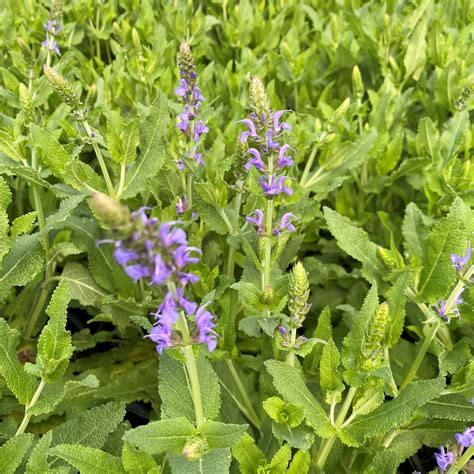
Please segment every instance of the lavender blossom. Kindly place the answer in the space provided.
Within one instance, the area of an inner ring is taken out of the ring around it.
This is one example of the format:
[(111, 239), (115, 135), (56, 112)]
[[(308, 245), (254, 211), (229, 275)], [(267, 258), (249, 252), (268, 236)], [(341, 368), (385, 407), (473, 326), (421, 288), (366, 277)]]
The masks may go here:
[(246, 217), (246, 221), (251, 224), (257, 226), (257, 233), (262, 235), (265, 231), (263, 223), (264, 216), (263, 211), (259, 209), (255, 209), (255, 211), (247, 216)]
[(47, 22), (43, 24), (44, 29), (46, 33), (46, 38), (42, 43), (42, 47), (51, 53), (53, 53), (59, 56), (60, 55), (60, 51), (57, 39), (58, 39), (61, 34), (63, 27), (62, 29), (61, 19), (62, 15), (61, 2), (53, 0), (50, 15), (50, 17)]
[(281, 176), (277, 177), (275, 174), (271, 174), (271, 175), (263, 177), (259, 177), (259, 182), (266, 197), (271, 198), (280, 194), (284, 193), (290, 196), (293, 194), (293, 189), (288, 187), (284, 185), (285, 181), (290, 178), (285, 176)]
[(454, 300), (452, 308), (447, 308), (447, 300), (442, 300), (438, 301), (438, 304), (432, 307), (438, 312), (438, 315), (448, 323), (450, 322), (452, 316), (459, 316), (460, 312), (457, 306), (463, 303), (463, 300), (461, 299), (461, 295), (465, 288), (461, 288), (459, 292), (456, 296)]
[(197, 310), (195, 319), (196, 327), (198, 334), (198, 339), (199, 343), (207, 344), (209, 352), (211, 352), (216, 348), (217, 344), (217, 335), (214, 330), (215, 325), (213, 322), (214, 316), (202, 306)]
[(156, 316), (157, 322), (153, 327), (148, 337), (157, 344), (157, 350), (161, 355), (165, 348), (170, 347), (173, 334), (173, 326), (177, 321), (179, 317), (179, 313), (177, 309), (177, 305), (171, 292), (168, 292), (164, 300), (158, 309), (156, 313), (151, 313)]
[(209, 129), (201, 119), (198, 120), (202, 103), (204, 98), (196, 82), (197, 76), (196, 70), (189, 45), (183, 41), (180, 46), (179, 57), (179, 69), (180, 79), (178, 87), (175, 90), (175, 94), (183, 99), (184, 105), (184, 109), (178, 116), (178, 122), (176, 126), (186, 137), (189, 144), (194, 143), (191, 147), (191, 157), (188, 149), (184, 156), (191, 159), (191, 162), (180, 160), (177, 167), (181, 171), (184, 167), (184, 161), (191, 167), (193, 161), (199, 165), (204, 166), (202, 155), (198, 150), (200, 140), (203, 135), (209, 132)]
[(451, 254), (451, 259), (453, 266), (458, 272), (463, 273), (464, 269), (464, 268), (469, 262), (471, 258), (471, 246), (469, 241), (465, 256), (460, 256), (456, 254)]
[(469, 448), (474, 442), (474, 425), (473, 427), (467, 428), (463, 433), (459, 433), (455, 435), (455, 437), (458, 443), (459, 444), (465, 448)]
[(441, 470), (445, 471), (449, 465), (453, 464), (454, 460), (454, 456), (452, 452), (446, 452), (444, 446), (440, 446), (440, 451), (439, 453), (435, 453), (435, 457), (438, 465)]
[(189, 203), (188, 199), (186, 194), (185, 193), (181, 199), (181, 197), (179, 198), (178, 199), (176, 203), (176, 211), (177, 215), (184, 214), (187, 210)]
[(291, 222), (293, 220), (297, 218), (291, 213), (285, 213), (281, 218), (279, 226), (272, 231), (274, 235), (278, 236), (280, 235), (282, 231), (287, 230), (291, 233), (296, 231), (294, 230), (296, 230), (294, 226)]

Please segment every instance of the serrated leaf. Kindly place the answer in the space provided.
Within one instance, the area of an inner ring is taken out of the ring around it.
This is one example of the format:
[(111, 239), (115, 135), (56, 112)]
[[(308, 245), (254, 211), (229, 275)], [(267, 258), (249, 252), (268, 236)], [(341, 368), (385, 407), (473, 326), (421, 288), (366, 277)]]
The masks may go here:
[(24, 161), (25, 159), (22, 154), (16, 145), (14, 137), (4, 130), (0, 130), (0, 151), (6, 155), (10, 158), (15, 161)]
[(155, 461), (152, 456), (142, 451), (136, 449), (126, 442), (123, 447), (122, 454), (122, 462), (125, 469), (128, 473), (133, 474), (145, 474), (154, 473), (158, 474), (160, 471), (159, 467)]
[(170, 451), (181, 452), (187, 440), (196, 433), (196, 429), (192, 423), (187, 419), (183, 417), (179, 417), (149, 423), (146, 425), (138, 427), (128, 431), (123, 438), (127, 442), (149, 454), (157, 454)]
[(67, 282), (71, 291), (71, 299), (76, 299), (82, 306), (96, 306), (102, 297), (106, 296), (106, 293), (96, 284), (91, 275), (90, 272), (79, 263), (75, 262), (67, 262), (61, 275), (61, 279)]
[[(189, 391), (187, 378), (182, 364), (164, 354), (160, 359), (159, 376), (159, 392), (162, 403), (161, 407), (162, 413), (162, 418), (175, 418), (183, 416), (194, 422), (195, 418), (194, 405)], [(203, 405), (204, 415), (206, 419), (213, 419), (218, 417), (220, 406), (220, 388), (219, 381), (210, 364), (202, 354), (196, 361)]]
[(301, 425), (295, 428), (291, 428), (287, 425), (274, 423), (272, 425), (272, 433), (280, 443), (286, 442), (290, 447), (297, 449), (309, 450), (314, 442), (315, 436), (313, 430), (305, 425)]
[(120, 459), (99, 449), (90, 447), (68, 444), (61, 444), (50, 449), (48, 454), (56, 456), (64, 460), (81, 472), (91, 474), (114, 474), (125, 473)]
[(423, 70), (426, 60), (426, 56), (427, 44), (426, 40), (427, 26), (427, 18), (425, 17), (420, 22), (410, 38), (404, 59), (405, 73), (405, 78), (413, 77), (414, 81), (418, 81)]
[(16, 347), (19, 339), (20, 334), (17, 330), (11, 329), (4, 319), (0, 318), (0, 374), (5, 381), (8, 387), (22, 405), (26, 405), (31, 399), (36, 389), (36, 382), (34, 377), (24, 371), (23, 367), (18, 359)]
[(0, 272), (0, 302), (4, 299), (13, 286), (23, 286), (30, 282), (43, 269), (44, 257), (44, 251), (36, 235), (32, 235), (24, 235), (17, 238), (13, 243), (11, 250), (5, 257), (3, 261), (3, 266)]
[(48, 431), (47, 433), (43, 434), (41, 438), (37, 441), (29, 457), (26, 467), (26, 474), (31, 474), (46, 473), (50, 470), (50, 466), (47, 460), (47, 453), (49, 449), (51, 443), (52, 437), (52, 432)]
[(20, 216), (13, 221), (10, 230), (11, 238), (15, 238), (20, 235), (29, 233), (32, 229), (36, 220), (38, 214), (37, 211), (33, 211)]
[(366, 232), (362, 229), (357, 227), (347, 218), (339, 214), (334, 210), (324, 207), (324, 215), (331, 233), (336, 239), (339, 247), (348, 254), (363, 264), (362, 271), (363, 276), (370, 282), (373, 282), (387, 271), (377, 257), (377, 245), (370, 241)]
[(286, 403), (278, 397), (271, 397), (264, 400), (263, 407), (272, 420), (282, 424), (287, 424), (290, 428), (294, 428), (302, 422), (304, 418), (304, 407), (301, 405), (297, 405), (290, 403)]
[(425, 150), (428, 155), (435, 161), (439, 155), (439, 133), (433, 122), (430, 117), (424, 117), (419, 123), (416, 138), (416, 148), (419, 155), (423, 155)]
[(36, 125), (31, 125), (30, 129), (31, 135), (31, 141), (32, 145), (38, 148), (42, 151), (41, 156), (41, 160), (44, 165), (49, 168), (56, 177), (61, 177), (69, 160), (69, 154), (58, 141), (56, 137), (46, 130)]
[(338, 367), (340, 362), (340, 356), (337, 347), (332, 339), (330, 339), (327, 344), (324, 345), (320, 364), (320, 385), (325, 397), (326, 402), (329, 403), (334, 399), (335, 393), (339, 393), (339, 397), (336, 396), (336, 401), (340, 401), (340, 394), (345, 389), (338, 371)]
[(254, 439), (250, 435), (246, 434), (241, 440), (239, 444), (232, 449), (232, 453), (239, 464), (240, 472), (243, 474), (250, 474), (255, 472), (257, 467), (265, 465), (266, 461), (266, 458), (263, 452), (256, 445)]
[(431, 419), (442, 419), (460, 421), (470, 422), (470, 423), (474, 422), (474, 406), (461, 395), (455, 394), (442, 395), (439, 399), (429, 401), (421, 408), (421, 412), (427, 417)]
[(172, 474), (204, 474), (208, 473), (217, 474), (227, 474), (229, 473), (232, 457), (228, 448), (226, 449), (219, 449), (207, 452), (200, 458), (194, 461), (190, 461), (186, 459), (181, 455), (171, 454), (167, 458), (170, 464)]
[(47, 324), (43, 329), (38, 340), (38, 353), (37, 360), (41, 367), (41, 371), (42, 377), (47, 383), (51, 383), (63, 376), (68, 364), (74, 350), (71, 341), (71, 333), (66, 331), (67, 313), (67, 308), (71, 298), (70, 293), (70, 289), (67, 282), (61, 281), (54, 291), (46, 311), (50, 318)]
[(213, 421), (207, 421), (201, 429), (201, 432), (208, 442), (209, 449), (214, 449), (230, 447), (230, 448), (237, 444), (247, 430), (248, 425), (243, 425), (224, 423)]
[(450, 121), (448, 126), (441, 136), (440, 143), (440, 152), (444, 168), (448, 165), (449, 161), (454, 157), (462, 142), (465, 131), (469, 128), (469, 116), (467, 111), (455, 113)]
[(405, 305), (406, 301), (405, 292), (411, 280), (411, 275), (409, 271), (405, 271), (398, 275), (394, 284), (387, 294), (387, 300), (389, 307), (389, 316), (390, 322), (388, 339), (387, 343), (388, 347), (392, 347), (397, 343), (401, 336), (403, 331), (405, 316)]
[(30, 433), (26, 434), (23, 433), (12, 438), (0, 447), (0, 472), (3, 474), (14, 474), (21, 463), (27, 451), (34, 440), (34, 436)]
[(101, 448), (105, 442), (109, 434), (113, 432), (125, 416), (125, 407), (123, 403), (119, 402), (110, 402), (83, 412), (78, 416), (69, 420), (62, 424), (57, 428), (53, 430), (53, 434), (52, 445), (65, 444), (78, 444), (91, 447)]
[(427, 219), (416, 205), (416, 204), (412, 202), (407, 205), (402, 226), (402, 233), (404, 237), (404, 246), (410, 256), (415, 257), (422, 258), (423, 254), (424, 241), (429, 236), (429, 228), (427, 224)]
[(307, 424), (311, 426), (320, 437), (325, 438), (331, 437), (335, 434), (335, 430), (324, 410), (316, 399), (311, 393), (305, 384), (300, 371), (296, 368), (292, 367), (285, 363), (272, 360), (265, 361), (266, 368), (272, 377), (274, 386), (286, 401), (304, 406)]
[(453, 252), (463, 256), (466, 248), (468, 235), (473, 226), (472, 211), (460, 198), (456, 198), (449, 211), (447, 216), (439, 220), (423, 244), (423, 268), (420, 275), (418, 289), (420, 301), (434, 302), (446, 296), (447, 288), (451, 288), (457, 277), (456, 271), (451, 262), (450, 256)]
[(308, 474), (311, 463), (311, 459), (309, 451), (305, 452), (300, 449), (293, 457), (286, 474)]
[(272, 473), (279, 474), (284, 474), (287, 468), (289, 462), (291, 458), (291, 449), (288, 444), (284, 444), (275, 454), (272, 459), (270, 463), (266, 466)]
[(63, 225), (63, 224), (69, 217), (74, 209), (85, 199), (85, 195), (75, 195), (61, 201), (59, 206), (59, 210), (55, 213), (49, 216), (46, 220), (46, 224), (42, 230), (37, 234), (41, 237), (48, 234), (48, 232)]
[(342, 430), (339, 434), (340, 439), (346, 444), (350, 446), (357, 446), (364, 443), (366, 439), (378, 435), (382, 435), (386, 433), (391, 429), (396, 427), (410, 420), (416, 409), (422, 406), (429, 401), (438, 397), (445, 387), (445, 383), (443, 379), (428, 380), (413, 382), (398, 395), (395, 399), (383, 404), (370, 414), (358, 417), (346, 428)]
[(164, 137), (167, 131), (169, 118), (166, 98), (163, 93), (159, 92), (157, 97), (151, 107), (148, 117), (144, 118), (142, 122), (140, 149), (141, 150), (139, 160), (133, 163), (127, 171), (125, 184), (122, 196), (123, 199), (128, 199), (135, 196), (145, 188), (148, 181), (156, 176), (164, 162)]
[[(330, 309), (327, 305), (321, 312), (318, 318), (317, 326), (313, 334), (313, 337), (319, 340), (328, 341), (332, 336), (331, 314)], [(313, 347), (311, 356), (306, 358), (304, 362), (304, 367), (312, 372), (315, 372), (319, 370), (320, 358), (322, 354), (323, 344), (315, 344)]]

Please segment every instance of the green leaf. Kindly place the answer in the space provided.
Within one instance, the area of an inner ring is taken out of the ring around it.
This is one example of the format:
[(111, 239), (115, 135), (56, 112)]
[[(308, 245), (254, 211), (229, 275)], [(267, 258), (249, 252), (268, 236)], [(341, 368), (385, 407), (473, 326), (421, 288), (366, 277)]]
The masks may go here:
[(33, 146), (38, 148), (42, 151), (41, 156), (42, 163), (51, 170), (56, 177), (61, 177), (70, 158), (68, 153), (58, 141), (56, 137), (46, 130), (36, 125), (31, 125), (30, 129), (31, 135), (31, 142)]
[(474, 406), (462, 396), (457, 394), (447, 394), (449, 395), (444, 395), (437, 399), (427, 402), (421, 409), (421, 411), (425, 417), (432, 419), (442, 419), (460, 421), (470, 422), (470, 423), (474, 422)]
[[(330, 309), (327, 305), (321, 312), (319, 316), (316, 328), (313, 334), (313, 337), (320, 340), (328, 341), (332, 336), (331, 314)], [(306, 358), (303, 366), (312, 372), (319, 370), (320, 360), (322, 354), (323, 344), (315, 344), (313, 347), (311, 356)]]
[(64, 222), (68, 219), (72, 212), (84, 199), (85, 195), (80, 194), (78, 195), (74, 195), (66, 199), (62, 200), (59, 206), (59, 210), (55, 213), (49, 216), (46, 220), (46, 224), (38, 235), (41, 237), (46, 235), (52, 230), (62, 226)]
[(10, 328), (6, 321), (0, 317), (0, 374), (5, 381), (8, 387), (22, 405), (26, 405), (31, 399), (36, 389), (37, 384), (34, 377), (24, 371), (24, 369), (18, 359), (16, 348), (20, 335), (18, 331)]
[(71, 291), (71, 299), (77, 300), (82, 306), (97, 306), (101, 298), (107, 295), (95, 282), (87, 269), (79, 263), (75, 262), (67, 262), (61, 275), (61, 279), (67, 282)]
[(375, 455), (370, 464), (364, 471), (364, 474), (395, 474), (400, 463), (400, 460), (396, 454), (392, 449), (385, 449), (387, 450), (380, 451)]
[(266, 458), (264, 454), (256, 445), (254, 439), (250, 435), (246, 434), (241, 440), (239, 444), (232, 449), (232, 454), (239, 463), (240, 472), (243, 474), (252, 474), (256, 472), (258, 466), (263, 466), (266, 462)]
[(301, 425), (295, 428), (291, 428), (290, 426), (282, 424), (272, 423), (272, 433), (280, 443), (286, 442), (290, 447), (298, 449), (309, 450), (314, 442), (315, 436), (313, 430), (305, 425)]
[(5, 257), (3, 261), (3, 266), (0, 272), (0, 302), (4, 299), (13, 286), (23, 286), (30, 282), (43, 269), (44, 257), (44, 251), (36, 235), (26, 235), (18, 237), (13, 243), (11, 250)]
[(51, 443), (52, 437), (52, 432), (48, 431), (47, 433), (43, 434), (41, 438), (37, 441), (29, 457), (26, 467), (26, 474), (31, 474), (46, 473), (50, 470), (50, 466), (47, 460), (47, 454)]
[(472, 228), (474, 220), (472, 211), (460, 198), (456, 198), (449, 211), (447, 217), (441, 218), (435, 226), (423, 244), (423, 268), (420, 275), (418, 288), (420, 301), (434, 302), (446, 296), (448, 288), (452, 286), (457, 278), (457, 274), (450, 260), (450, 254), (455, 253), (461, 255), (465, 253), (468, 235)]
[(0, 130), (0, 151), (6, 155), (10, 158), (15, 161), (24, 161), (25, 159), (15, 143), (14, 137), (4, 130)]
[(123, 403), (119, 402), (110, 402), (83, 412), (78, 416), (69, 420), (62, 424), (57, 428), (53, 430), (53, 436), (52, 445), (65, 444), (78, 444), (91, 447), (101, 448), (105, 442), (109, 434), (113, 432), (122, 421), (125, 415), (125, 407)]
[[(167, 355), (160, 357), (159, 378), (159, 392), (162, 403), (161, 408), (162, 414), (162, 418), (175, 418), (184, 416), (190, 421), (195, 422), (195, 416), (194, 407), (188, 386), (187, 377), (182, 363), (178, 362)], [(198, 375), (200, 384), (204, 413), (206, 419), (213, 419), (218, 417), (220, 406), (220, 388), (219, 381), (211, 365), (202, 354), (197, 360)]]
[(441, 147), (440, 152), (443, 162), (443, 166), (446, 167), (451, 159), (454, 157), (460, 146), (463, 140), (464, 134), (469, 128), (469, 116), (467, 111), (455, 113), (450, 121), (449, 125), (443, 133), (440, 140), (440, 145)]
[(216, 474), (228, 474), (230, 471), (230, 467), (232, 459), (229, 448), (225, 449), (219, 449), (208, 452), (198, 459), (194, 461), (190, 461), (184, 458), (182, 455), (170, 454), (167, 458), (171, 467), (171, 472), (174, 474), (205, 474), (209, 473)]
[(270, 463), (266, 466), (269, 471), (273, 474), (284, 474), (287, 468), (289, 462), (291, 458), (291, 449), (289, 445), (285, 444), (279, 449), (273, 457)]
[(56, 456), (66, 461), (75, 468), (81, 472), (92, 474), (116, 474), (125, 472), (120, 459), (99, 449), (77, 445), (67, 444), (62, 444), (49, 449), (49, 454)]
[(409, 41), (404, 60), (405, 72), (405, 78), (413, 77), (414, 81), (418, 81), (425, 65), (426, 59), (427, 41), (426, 43), (427, 23), (427, 18), (425, 17), (420, 22), (414, 31)]
[(404, 271), (397, 276), (394, 284), (387, 294), (387, 300), (389, 307), (389, 314), (390, 322), (388, 340), (388, 347), (393, 347), (397, 343), (401, 336), (403, 331), (405, 316), (405, 307), (406, 301), (405, 292), (411, 280), (411, 273), (408, 271)]
[(184, 417), (172, 418), (159, 421), (151, 422), (146, 425), (138, 427), (128, 431), (122, 439), (127, 442), (149, 454), (157, 454), (170, 451), (181, 452), (187, 440), (196, 433), (196, 429), (192, 423)]
[(409, 421), (413, 416), (416, 409), (422, 406), (429, 401), (438, 397), (445, 387), (445, 383), (443, 379), (428, 380), (413, 382), (408, 387), (401, 391), (397, 398), (383, 404), (370, 414), (358, 417), (346, 428), (342, 430), (339, 434), (340, 439), (346, 444), (350, 446), (358, 446), (364, 443), (366, 439), (378, 435), (382, 435), (388, 432), (389, 430)]
[(352, 222), (347, 218), (324, 206), (324, 215), (331, 233), (336, 238), (338, 246), (349, 255), (362, 263), (362, 275), (370, 282), (374, 282), (377, 278), (387, 272), (377, 256), (377, 245), (370, 241), (366, 232), (362, 229), (354, 226)]
[(14, 220), (11, 226), (10, 232), (11, 238), (15, 238), (22, 234), (26, 234), (30, 233), (33, 227), (36, 220), (38, 214), (37, 211), (33, 211), (20, 216)]
[(33, 442), (34, 436), (28, 433), (29, 434), (21, 434), (12, 438), (0, 447), (0, 472), (3, 474), (14, 474), (21, 463), (27, 451)]
[[(418, 129), (415, 142), (418, 155), (422, 155), (426, 153), (431, 157), (433, 161), (437, 161), (437, 157), (439, 156), (439, 133), (433, 122), (430, 117), (425, 117), (421, 119), (418, 125)], [(408, 205), (414, 205), (412, 202)]]
[(230, 448), (237, 444), (247, 430), (248, 425), (229, 424), (213, 421), (207, 421), (200, 430), (202, 434), (206, 439), (208, 443), (209, 449), (214, 449), (230, 447)]
[(286, 474), (308, 474), (311, 463), (311, 459), (309, 451), (305, 452), (300, 449), (293, 457)]
[(318, 436), (325, 438), (329, 438), (335, 434), (335, 430), (330, 422), (326, 413), (319, 403), (306, 386), (299, 370), (285, 363), (272, 360), (269, 360), (264, 363), (273, 380), (273, 383), (276, 389), (283, 397), (288, 402), (304, 406), (307, 424), (313, 428)]
[(271, 397), (264, 400), (263, 407), (272, 420), (282, 424), (287, 424), (290, 428), (294, 428), (302, 422), (304, 418), (304, 407), (301, 405), (297, 405), (290, 403), (286, 403), (278, 397)]
[(338, 371), (338, 367), (340, 362), (340, 356), (337, 347), (332, 339), (330, 339), (327, 344), (324, 345), (320, 364), (320, 386), (324, 394), (326, 403), (339, 402), (341, 398), (341, 393), (345, 389)]
[(164, 162), (164, 137), (167, 131), (169, 118), (167, 103), (164, 93), (159, 92), (157, 97), (151, 107), (148, 117), (144, 118), (142, 122), (140, 149), (141, 150), (139, 160), (134, 163), (127, 171), (125, 184), (122, 196), (123, 199), (128, 199), (135, 196), (146, 188), (147, 183), (158, 174)]
[(71, 341), (71, 333), (65, 329), (67, 320), (67, 308), (71, 298), (70, 293), (70, 288), (66, 282), (61, 281), (54, 291), (46, 311), (50, 318), (47, 324), (42, 331), (39, 337), (37, 363), (40, 364), (42, 377), (47, 383), (51, 383), (63, 376), (69, 363), (74, 350)]
[(402, 232), (404, 239), (404, 246), (410, 256), (415, 257), (422, 258), (423, 254), (424, 240), (428, 237), (429, 233), (428, 220), (417, 206), (412, 201), (406, 208), (402, 228)]
[(154, 474), (154, 473), (158, 474), (160, 471), (159, 467), (151, 455), (136, 449), (128, 443), (125, 443), (122, 451), (122, 462), (126, 471), (131, 474)]

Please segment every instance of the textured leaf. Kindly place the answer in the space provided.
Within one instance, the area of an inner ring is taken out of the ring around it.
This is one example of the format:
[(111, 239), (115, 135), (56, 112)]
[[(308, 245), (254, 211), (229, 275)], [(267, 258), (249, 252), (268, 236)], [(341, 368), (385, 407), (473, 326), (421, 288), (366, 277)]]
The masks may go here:
[(406, 301), (405, 292), (410, 282), (411, 276), (410, 271), (403, 271), (396, 279), (394, 284), (387, 294), (387, 300), (389, 307), (390, 326), (388, 340), (388, 346), (392, 347), (397, 343), (401, 336), (403, 331), (405, 316), (405, 305)]
[(85, 306), (97, 306), (102, 296), (103, 298), (106, 294), (95, 282), (90, 274), (90, 272), (79, 263), (75, 262), (67, 262), (60, 277), (69, 284), (71, 292), (71, 298), (79, 301), (79, 303)]
[(21, 463), (28, 449), (33, 442), (34, 438), (33, 435), (28, 433), (29, 434), (21, 434), (12, 438), (0, 447), (0, 472), (3, 474), (14, 474)]
[(338, 372), (338, 368), (340, 361), (340, 356), (337, 347), (331, 338), (323, 347), (322, 355), (320, 365), (320, 386), (325, 396), (326, 403), (330, 403), (336, 393), (340, 394), (336, 397), (336, 401), (340, 401), (340, 395), (344, 389), (344, 385)]
[(136, 449), (126, 442), (123, 447), (122, 456), (122, 462), (125, 469), (128, 473), (133, 474), (150, 474), (150, 470), (153, 474), (156, 470), (156, 472), (158, 474), (160, 471), (159, 467), (155, 461), (152, 456), (142, 451)]
[(264, 454), (256, 445), (254, 439), (250, 435), (246, 434), (241, 440), (239, 444), (232, 449), (232, 453), (239, 464), (240, 472), (243, 474), (248, 474), (256, 472), (256, 467), (265, 465), (266, 459)]
[(285, 400), (291, 403), (303, 405), (305, 409), (306, 421), (315, 431), (320, 437), (327, 438), (333, 436), (335, 431), (324, 410), (319, 403), (306, 386), (299, 370), (285, 363), (272, 360), (264, 362), (266, 367), (273, 379), (273, 383), (278, 392), (283, 396)]
[(427, 26), (427, 19), (426, 17), (420, 21), (420, 22), (414, 31), (409, 41), (404, 60), (404, 62), (406, 73), (406, 77), (412, 76), (415, 81), (419, 79), (423, 70), (426, 60), (426, 56), (427, 44), (426, 40)]
[(427, 226), (427, 219), (416, 205), (415, 203), (409, 203), (406, 209), (402, 227), (402, 231), (404, 238), (404, 245), (410, 256), (422, 258), (423, 254), (424, 241), (429, 236), (429, 229)]
[(305, 452), (300, 449), (293, 457), (286, 474), (307, 474), (309, 470), (311, 463), (311, 459), (309, 451)]
[(348, 254), (363, 264), (362, 273), (369, 282), (373, 282), (386, 271), (382, 264), (377, 257), (377, 245), (370, 241), (366, 232), (362, 229), (354, 226), (352, 222), (347, 218), (324, 206), (324, 215), (329, 227), (329, 230), (336, 239), (339, 247)]
[(59, 210), (56, 213), (49, 216), (46, 220), (46, 224), (39, 234), (39, 236), (47, 235), (48, 232), (61, 226), (68, 218), (71, 214), (74, 209), (85, 199), (85, 195), (74, 195), (60, 202)]
[(287, 425), (272, 423), (272, 433), (280, 443), (286, 442), (290, 447), (298, 449), (309, 450), (314, 442), (315, 436), (313, 430), (305, 425), (301, 425), (295, 428), (291, 428)]
[(467, 111), (463, 111), (455, 114), (449, 123), (449, 125), (442, 135), (440, 141), (441, 149), (440, 151), (444, 166), (447, 166), (449, 161), (454, 157), (462, 142), (465, 131), (469, 128), (469, 116)]
[(151, 422), (147, 424), (128, 431), (122, 439), (127, 442), (149, 454), (157, 454), (170, 451), (181, 452), (186, 442), (192, 435), (196, 433), (196, 429), (192, 423), (184, 417), (172, 418), (165, 420)]
[(46, 312), (50, 317), (48, 323), (41, 332), (38, 342), (38, 353), (37, 360), (41, 367), (42, 378), (47, 382), (51, 383), (63, 376), (68, 364), (74, 350), (71, 341), (71, 336), (70, 332), (66, 330), (67, 312), (67, 308), (71, 298), (69, 285), (62, 281), (56, 288), (47, 307)]
[(420, 155), (426, 150), (426, 152), (435, 162), (439, 154), (439, 133), (431, 119), (429, 117), (425, 117), (419, 121), (418, 129), (416, 139), (416, 146), (417, 150)]
[(350, 446), (357, 446), (364, 443), (365, 439), (370, 438), (376, 435), (382, 435), (388, 432), (389, 430), (409, 421), (413, 415), (415, 410), (431, 400), (437, 398), (445, 387), (444, 379), (434, 379), (433, 380), (419, 381), (411, 383), (408, 387), (401, 391), (397, 398), (383, 404), (370, 414), (358, 417), (346, 428), (340, 432), (340, 439), (346, 444)]
[(66, 461), (81, 472), (91, 474), (116, 474), (125, 472), (120, 459), (110, 454), (95, 448), (69, 444), (62, 444), (48, 450), (50, 454), (57, 456)]
[(50, 466), (47, 460), (47, 453), (49, 449), (51, 443), (52, 437), (52, 432), (48, 431), (47, 433), (43, 434), (41, 438), (37, 441), (29, 457), (26, 467), (26, 474), (47, 473), (50, 468)]
[(441, 218), (434, 227), (423, 245), (423, 267), (419, 280), (419, 297), (421, 301), (434, 302), (446, 296), (448, 288), (452, 286), (456, 279), (456, 271), (452, 265), (450, 256), (453, 252), (463, 256), (467, 245), (467, 237), (473, 226), (474, 222), (472, 211), (461, 199), (457, 198), (451, 207), (447, 217)]
[(48, 167), (56, 177), (61, 177), (69, 160), (69, 154), (62, 146), (54, 135), (42, 128), (36, 125), (31, 125), (30, 132), (31, 130), (31, 140), (33, 145), (42, 151), (41, 156), (42, 161), (46, 167)]
[(166, 99), (163, 93), (159, 92), (157, 98), (153, 103), (148, 117), (144, 118), (142, 125), (140, 148), (140, 158), (127, 170), (126, 181), (122, 197), (128, 199), (135, 196), (145, 188), (148, 181), (156, 176), (164, 162), (164, 150), (163, 146), (164, 136), (167, 131), (169, 118)]
[(433, 419), (442, 419), (468, 422), (473, 424), (474, 420), (474, 406), (461, 395), (454, 394), (442, 395), (439, 399), (428, 401), (421, 409), (422, 413), (427, 417)]
[(34, 377), (26, 373), (18, 359), (16, 347), (19, 339), (19, 331), (11, 329), (5, 320), (0, 317), (0, 373), (9, 388), (21, 404), (26, 405), (31, 399), (36, 389), (37, 384)]
[(206, 453), (200, 458), (194, 461), (190, 461), (186, 459), (181, 455), (171, 454), (168, 458), (171, 468), (171, 472), (174, 474), (205, 474), (209, 473), (216, 474), (227, 474), (229, 473), (232, 457), (229, 449), (217, 449)]
[(21, 152), (15, 144), (15, 140), (13, 136), (11, 136), (7, 131), (0, 130), (0, 151), (6, 155), (13, 160), (18, 161), (24, 161), (24, 158)]
[(32, 211), (34, 212), (27, 213), (17, 218), (13, 221), (11, 226), (10, 233), (12, 238), (16, 238), (17, 236), (31, 232), (35, 222), (38, 214), (37, 211)]
[(44, 251), (36, 235), (23, 235), (14, 240), (10, 253), (4, 257), (3, 266), (0, 272), (0, 301), (3, 300), (13, 286), (23, 286), (30, 282), (43, 269), (44, 257)]
[(91, 447), (101, 448), (110, 433), (114, 431), (125, 415), (125, 408), (123, 403), (117, 402), (111, 402), (83, 412), (78, 416), (67, 421), (57, 428), (53, 430), (53, 436), (52, 445), (65, 444), (78, 444)]
[(232, 447), (242, 438), (248, 427), (248, 425), (241, 425), (224, 423), (213, 421), (207, 421), (202, 428), (201, 431), (208, 443), (210, 449), (214, 449)]
[[(191, 396), (189, 392), (188, 384), (183, 365), (170, 357), (166, 355), (160, 358), (159, 379), (159, 392), (162, 403), (161, 407), (162, 413), (162, 418), (175, 418), (183, 416), (194, 422), (195, 418), (194, 407)], [(214, 419), (219, 415), (220, 403), (220, 387), (218, 379), (209, 362), (201, 355), (197, 360), (198, 374), (203, 404), (204, 414), (206, 419)]]

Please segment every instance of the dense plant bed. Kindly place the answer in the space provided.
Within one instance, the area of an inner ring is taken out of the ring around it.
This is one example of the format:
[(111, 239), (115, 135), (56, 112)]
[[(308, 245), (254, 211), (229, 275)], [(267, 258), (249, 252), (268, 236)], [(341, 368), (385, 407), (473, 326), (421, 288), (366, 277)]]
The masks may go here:
[(473, 291), (473, 212), (472, 119), (474, 86), (473, 5), (468, 0), (363, 2), (235, 1), (212, 2), (131, 0), (4, 1), (0, 9), (1, 66), (0, 188), (0, 472), (162, 473), (318, 473), (473, 472), (474, 432)]

